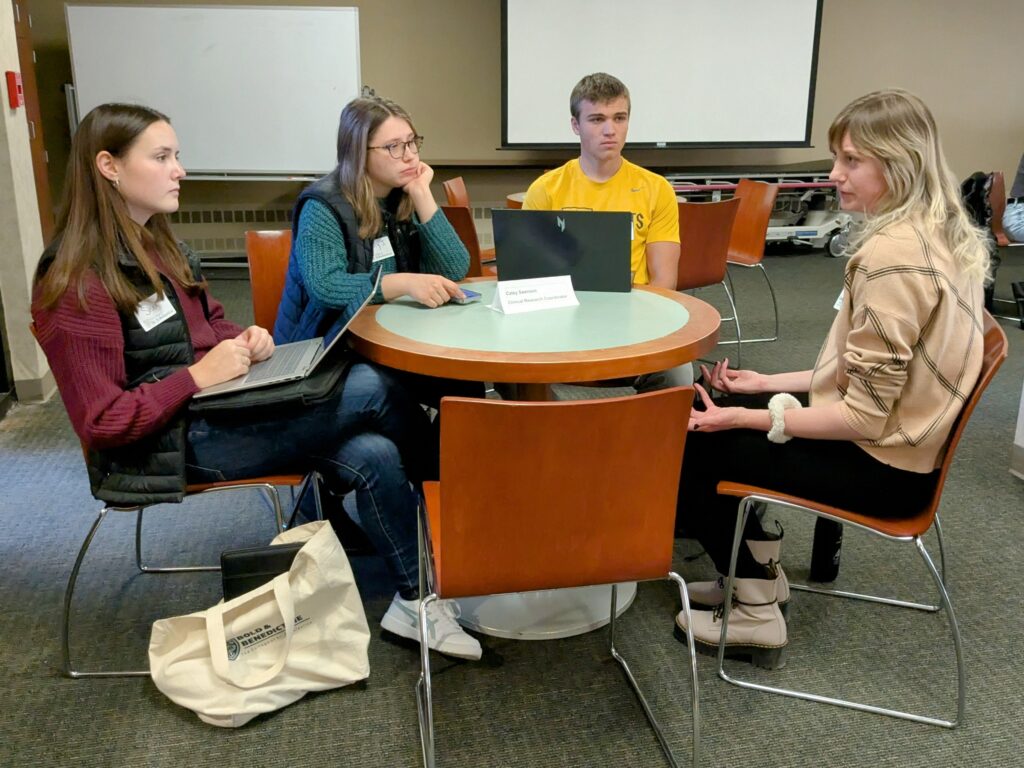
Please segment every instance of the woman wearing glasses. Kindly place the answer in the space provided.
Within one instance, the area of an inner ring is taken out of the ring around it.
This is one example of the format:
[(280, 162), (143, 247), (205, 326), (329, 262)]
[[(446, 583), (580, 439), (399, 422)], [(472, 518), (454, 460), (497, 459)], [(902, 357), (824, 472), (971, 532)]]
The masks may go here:
[(293, 244), (285, 290), (273, 334), (278, 343), (320, 336), (333, 325), (342, 309), (351, 305), (370, 288), (370, 267), (382, 266), (382, 284), (374, 300), (379, 303), (407, 295), (431, 309), (463, 295), (454, 281), (464, 278), (470, 261), (466, 250), (429, 191), (434, 171), (418, 157), (423, 138), (417, 134), (409, 114), (396, 103), (375, 96), (352, 100), (341, 113), (337, 143), (338, 167), (300, 193), (293, 212)]

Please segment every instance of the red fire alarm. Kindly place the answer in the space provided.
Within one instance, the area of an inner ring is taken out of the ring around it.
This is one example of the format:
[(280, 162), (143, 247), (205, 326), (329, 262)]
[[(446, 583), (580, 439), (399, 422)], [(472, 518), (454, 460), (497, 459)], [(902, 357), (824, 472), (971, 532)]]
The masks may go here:
[(24, 105), (24, 92), (23, 88), (22, 77), (19, 72), (7, 71), (6, 76), (8, 95), (9, 108), (16, 109)]

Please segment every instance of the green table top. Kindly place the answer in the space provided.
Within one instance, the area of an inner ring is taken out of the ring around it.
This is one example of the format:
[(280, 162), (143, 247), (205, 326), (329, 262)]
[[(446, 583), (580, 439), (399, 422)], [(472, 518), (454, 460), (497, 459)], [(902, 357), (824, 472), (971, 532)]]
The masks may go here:
[(488, 308), (495, 290), (496, 282), (474, 282), (467, 287), (482, 294), (482, 299), (467, 305), (450, 303), (435, 309), (427, 308), (407, 298), (379, 306), (375, 319), (383, 328), (397, 335), (422, 343), (477, 351), (519, 353), (570, 352), (628, 346), (661, 338), (685, 326), (689, 319), (689, 312), (677, 302), (647, 291), (633, 291), (629, 293), (577, 292), (579, 306), (535, 311), (521, 314), (504, 315)]

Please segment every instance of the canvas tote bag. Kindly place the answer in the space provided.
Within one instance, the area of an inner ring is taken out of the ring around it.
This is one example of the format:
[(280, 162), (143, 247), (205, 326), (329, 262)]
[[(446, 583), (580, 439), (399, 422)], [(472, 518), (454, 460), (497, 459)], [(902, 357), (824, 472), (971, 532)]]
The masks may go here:
[(303, 525), (279, 534), (271, 544), (305, 542), (288, 571), (259, 588), (202, 612), (155, 621), (149, 648), (151, 676), (158, 689), (175, 702), (196, 712), (202, 721), (221, 727), (240, 727), (258, 714), (276, 710), (301, 698), (308, 692), (341, 687), (369, 676), (368, 654), (369, 630), (350, 564), (329, 522), (323, 521)]

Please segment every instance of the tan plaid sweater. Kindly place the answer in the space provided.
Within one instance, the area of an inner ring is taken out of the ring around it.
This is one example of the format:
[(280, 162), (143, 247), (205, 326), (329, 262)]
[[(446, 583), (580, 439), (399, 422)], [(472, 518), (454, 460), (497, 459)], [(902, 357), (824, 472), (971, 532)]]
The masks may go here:
[(845, 421), (865, 438), (856, 443), (876, 459), (894, 467), (915, 472), (930, 472), (939, 465), (951, 426), (978, 377), (983, 357), (982, 310), (982, 286), (962, 275), (946, 248), (915, 225), (904, 223), (890, 227), (870, 239), (850, 260), (845, 271), (843, 301), (815, 365), (810, 392), (811, 405), (839, 404)]

